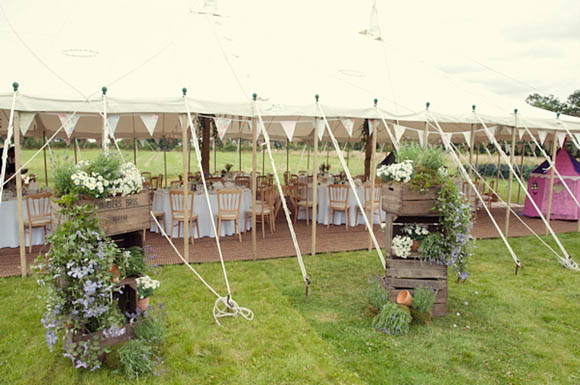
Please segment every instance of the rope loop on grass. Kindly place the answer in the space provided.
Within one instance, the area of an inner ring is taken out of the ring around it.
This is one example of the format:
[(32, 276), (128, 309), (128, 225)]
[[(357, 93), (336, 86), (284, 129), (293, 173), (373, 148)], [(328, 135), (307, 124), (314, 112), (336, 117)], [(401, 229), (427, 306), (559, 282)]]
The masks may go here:
[(215, 320), (218, 325), (222, 326), (220, 322), (219, 323), (219, 318), (228, 317), (232, 317), (237, 318), (238, 315), (240, 315), (245, 319), (249, 321), (253, 320), (255, 314), (249, 309), (244, 307), (240, 307), (237, 302), (232, 299), (230, 295), (223, 297), (219, 296), (214, 303), (213, 314)]

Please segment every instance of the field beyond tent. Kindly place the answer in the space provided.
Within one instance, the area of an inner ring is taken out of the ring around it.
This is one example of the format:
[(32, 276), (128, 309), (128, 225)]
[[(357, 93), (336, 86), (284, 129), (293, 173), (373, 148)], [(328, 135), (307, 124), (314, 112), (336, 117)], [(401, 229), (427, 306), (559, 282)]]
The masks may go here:
[[(165, 305), (167, 329), (162, 351), (165, 362), (159, 377), (146, 378), (140, 383), (251, 384), (313, 384), (317, 383), (398, 384), (580, 384), (580, 315), (578, 311), (580, 279), (579, 273), (562, 268), (550, 254), (529, 237), (510, 240), (525, 268), (514, 276), (513, 263), (499, 240), (479, 240), (471, 264), (471, 278), (461, 285), (451, 280), (449, 286), (449, 315), (435, 321), (431, 327), (414, 326), (408, 336), (390, 337), (374, 330), (366, 306), (365, 292), (368, 278), (382, 272), (376, 253), (356, 252), (306, 256), (305, 262), (313, 281), (309, 303), (304, 303), (304, 289), (296, 260), (291, 258), (251, 262), (232, 262), (227, 265), (235, 300), (255, 311), (256, 320), (226, 319), (222, 328), (215, 325), (211, 315), (214, 298), (184, 266), (164, 266), (153, 274), (162, 284), (154, 299)], [(0, 334), (0, 382), (8, 384), (120, 384), (128, 381), (115, 370), (116, 362), (107, 362), (108, 368), (91, 373), (73, 368), (70, 361), (58, 353), (49, 353), (41, 323), (43, 302), (34, 277), (2, 279), (0, 286)], [(204, 277), (222, 293), (224, 285), (219, 264), (195, 265)], [(574, 232), (560, 237), (574, 257), (580, 254), (580, 239)]]

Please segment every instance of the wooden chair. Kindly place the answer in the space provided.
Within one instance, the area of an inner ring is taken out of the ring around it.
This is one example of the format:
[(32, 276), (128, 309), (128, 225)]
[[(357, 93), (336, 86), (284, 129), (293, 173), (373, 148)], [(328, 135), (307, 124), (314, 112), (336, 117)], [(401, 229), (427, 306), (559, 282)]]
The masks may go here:
[(170, 181), (170, 190), (177, 190), (181, 188), (182, 186), (182, 182), (179, 180), (174, 180)]
[(221, 231), (221, 225), (222, 221), (234, 221), (235, 225), (236, 233), (239, 237), (239, 241), (242, 242), (240, 220), (240, 211), (242, 195), (241, 190), (235, 189), (224, 189), (217, 192), (218, 210), (217, 218), (218, 220), (217, 232), (216, 236), (220, 237)]
[(215, 183), (216, 182), (221, 182), (222, 184), (224, 183), (224, 179), (220, 176), (212, 176), (207, 178), (207, 182)]
[[(170, 235), (173, 240), (173, 233), (174, 223), (177, 223), (178, 231), (178, 235), (181, 229), (181, 223), (185, 223), (184, 212), (185, 214), (184, 205), (184, 195), (183, 191), (170, 191), (169, 193), (171, 210), (171, 216)], [(194, 202), (195, 196), (193, 192), (189, 190), (189, 210), (190, 234), (184, 234), (184, 238), (186, 236), (190, 239), (190, 235), (193, 231), (193, 224), (195, 223), (197, 231), (198, 239), (200, 236), (198, 218), (198, 216), (194, 214)], [(191, 235), (191, 241), (194, 245), (194, 237)]]
[(298, 183), (298, 175), (296, 174), (291, 174), (290, 177), (290, 183), (291, 185), (294, 184)]
[(158, 188), (161, 189), (163, 188), (165, 182), (164, 178), (164, 174), (159, 174), (158, 179)]
[(235, 184), (238, 186), (247, 187), (245, 188), (250, 188), (251, 184), (251, 178), (248, 176), (236, 176), (234, 180), (235, 180)]
[(332, 184), (328, 186), (329, 204), (329, 215), (327, 227), (329, 227), (332, 220), (336, 211), (345, 211), (345, 227), (348, 231), (349, 221), (349, 213), (350, 209), (349, 200), (349, 192), (350, 188), (348, 185), (338, 184)]
[(29, 252), (31, 252), (32, 246), (32, 229), (36, 227), (43, 227), (43, 236), (46, 241), (46, 228), (51, 225), (52, 220), (51, 215), (51, 204), (50, 199), (52, 194), (48, 192), (33, 194), (26, 196), (27, 214), (28, 216), (24, 224), (25, 228), (27, 227), (29, 232)]
[(312, 175), (308, 175), (307, 178), (307, 183), (313, 183), (313, 177)]
[(256, 181), (257, 187), (261, 187), (270, 184), (268, 181), (269, 179), (267, 175), (259, 175), (256, 177)]
[[(479, 200), (476, 193), (472, 190), (470, 185), (466, 180), (462, 184), (462, 192), (464, 195), (464, 201), (469, 204), (471, 210), (474, 216), (474, 220), (477, 219), (477, 212), (479, 208)], [(476, 189), (481, 192), (481, 188), (477, 180), (474, 183)]]
[[(261, 199), (256, 201), (256, 221), (261, 216), (262, 230), (263, 238), (265, 238), (265, 222), (268, 218), (271, 233), (275, 232), (274, 231), (274, 186), (265, 186), (261, 188)], [(245, 212), (245, 220), (244, 222), (247, 229), (248, 220), (252, 217), (252, 208)]]
[[(310, 217), (310, 212), (313, 206), (310, 196), (310, 190), (307, 184), (301, 183), (296, 183), (293, 187), (294, 191), (293, 198), (296, 209), (296, 214), (294, 220), (295, 224), (299, 213), (301, 208), (304, 208), (306, 212), (306, 221), (309, 226)], [(316, 223), (316, 219), (314, 217), (312, 221)]]
[(153, 190), (157, 190), (159, 187), (159, 177), (157, 176), (153, 176), (151, 179), (151, 189)]
[(358, 175), (352, 179), (357, 179), (362, 180), (360, 181), (364, 183), (366, 180), (366, 179), (365, 175), (361, 174)]
[(485, 203), (488, 207), (490, 210), (493, 202), (497, 199), (494, 193), (495, 189), (495, 180), (491, 180), (491, 181), (487, 183), (489, 184), (489, 189), (486, 191), (482, 193), (482, 197)]
[(152, 178), (152, 173), (150, 172), (144, 171), (146, 172), (141, 172), (141, 176), (143, 177), (144, 181), (145, 182), (149, 181), (150, 182)]
[[(373, 217), (375, 212), (378, 212), (379, 217), (381, 222), (383, 223), (381, 202), (382, 202), (381, 195), (382, 197), (382, 188), (380, 184), (377, 186), (375, 183), (375, 192), (373, 208)], [(363, 205), (365, 213), (368, 215), (370, 210), (371, 192), (371, 187), (368, 183), (364, 187), (364, 203)], [(368, 218), (370, 223), (374, 222), (372, 217)], [(357, 214), (360, 213), (360, 207), (357, 206)]]
[(284, 177), (284, 183), (285, 185), (289, 185), (290, 183), (290, 179), (291, 173), (289, 171), (285, 171), (283, 175)]

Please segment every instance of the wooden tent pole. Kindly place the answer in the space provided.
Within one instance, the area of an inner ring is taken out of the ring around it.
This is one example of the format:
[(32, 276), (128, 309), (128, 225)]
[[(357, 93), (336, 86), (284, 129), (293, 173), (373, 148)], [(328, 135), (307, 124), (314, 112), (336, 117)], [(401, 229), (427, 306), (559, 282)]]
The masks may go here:
[(286, 151), (286, 165), (287, 183), (289, 180), (290, 179), (288, 174), (289, 170), (289, 140), (287, 140)]
[(557, 144), (556, 132), (554, 131), (553, 135), (552, 146), (552, 163), (553, 167), (550, 168), (550, 181), (548, 199), (547, 215), (546, 216), (547, 222), (550, 223), (552, 204), (553, 191), (554, 179), (555, 172), (554, 171), (554, 167), (556, 167)]
[[(525, 143), (522, 143), (520, 147), (521, 156), (520, 165), (520, 175), (523, 180), (523, 175), (524, 159), (525, 147)], [(521, 186), (518, 182), (518, 190), (517, 201), (518, 205), (520, 202), (520, 198)]]
[[(48, 177), (47, 158), (47, 150), (45, 146), (43, 150), (44, 163), (45, 183), (45, 184), (48, 188)], [(46, 133), (44, 130), (43, 135), (43, 147), (46, 143)]]
[(257, 134), (256, 119), (252, 117), (252, 167), (251, 178), (252, 200), (252, 210), (251, 233), (252, 243), (253, 259), (256, 260), (257, 258), (256, 230), (256, 206), (257, 184), (256, 174), (257, 170)]
[(163, 141), (163, 148), (164, 162), (165, 182), (165, 187), (169, 186), (168, 181), (167, 162), (167, 140), (165, 136), (162, 137)]
[[(189, 247), (190, 231), (189, 226), (190, 222), (189, 199), (189, 185), (188, 181), (189, 159), (188, 134), (188, 125), (182, 125), (182, 143), (183, 165), (183, 172), (184, 176), (183, 183), (183, 190), (184, 230), (183, 239), (184, 255), (188, 262), (190, 261)], [(182, 120), (186, 122), (186, 119)], [(216, 236), (220, 236), (217, 233)]]
[(217, 139), (215, 136), (213, 139), (213, 144), (214, 162), (214, 175), (217, 174)]
[(21, 269), (21, 276), (24, 277), (27, 275), (27, 269), (25, 236), (24, 229), (23, 206), (22, 181), (20, 170), (21, 166), (20, 124), (20, 120), (19, 111), (15, 111), (13, 121), (13, 130), (15, 149), (15, 167), (17, 171), (15, 178), (16, 183), (17, 201), (18, 226), (19, 238), (20, 265)]
[(262, 175), (265, 175), (265, 153), (264, 149), (265, 145), (262, 145), (260, 151), (261, 149), (262, 155)]
[[(471, 124), (470, 133), (469, 154), (469, 163), (470, 167), (468, 167), (468, 174), (470, 179), (472, 179), (472, 171), (471, 166), (473, 163), (473, 151), (475, 139), (474, 136), (474, 124)], [(472, 192), (471, 189), (468, 189), (468, 202), (471, 202), (471, 196)]]
[[(497, 157), (498, 155), (497, 163), (496, 178), (495, 189), (498, 194), (499, 194), (500, 188), (499, 190), (499, 185), (500, 167), (500, 153), (501, 152), (497, 151)], [(499, 143), (498, 144), (499, 146)]]
[(346, 158), (347, 168), (349, 165), (350, 149), (350, 143), (347, 143), (347, 160)]
[[(309, 170), (310, 168), (310, 146), (308, 142), (307, 145), (307, 168), (305, 169)], [(300, 171), (299, 169), (298, 171)]]
[(476, 159), (475, 163), (476, 169), (477, 169), (479, 161), (479, 154), (481, 149), (481, 145), (480, 143), (477, 147), (476, 155)]
[(329, 147), (331, 146), (328, 146), (328, 142), (326, 143), (327, 149), (326, 160), (326, 164), (329, 165)]
[(73, 146), (74, 161), (76, 165), (77, 163), (78, 165), (78, 155), (76, 143), (76, 138), (74, 138), (71, 142)]
[[(316, 234), (317, 226), (318, 190), (317, 192), (318, 184), (318, 122), (320, 118), (315, 118), (314, 123), (314, 128), (313, 133), (314, 137), (313, 160), (313, 171), (312, 194), (312, 231), (311, 235), (312, 239), (311, 250), (311, 255), (315, 256), (316, 252)], [(308, 209), (306, 213), (308, 216)]]
[(133, 147), (134, 163), (136, 167), (137, 165), (137, 140), (135, 137), (133, 140)]
[[(371, 180), (371, 187), (369, 211), (369, 215), (368, 215), (370, 226), (368, 237), (368, 251), (370, 252), (373, 247), (372, 238), (372, 234), (374, 227), (374, 213), (375, 191), (376, 169), (376, 147), (377, 137), (376, 132), (378, 128), (374, 127), (375, 123), (373, 120), (369, 120), (369, 127), (373, 126), (372, 141), (371, 158), (371, 167), (370, 171), (369, 176)], [(355, 225), (358, 223), (356, 223), (358, 216), (355, 220)], [(363, 198), (366, 199), (366, 196)], [(364, 187), (363, 192), (364, 194)]]
[[(508, 186), (506, 206), (505, 229), (505, 236), (509, 238), (510, 211), (511, 205), (511, 197), (513, 181), (514, 176), (513, 173), (513, 167), (510, 167), (508, 182)], [(514, 164), (515, 143), (516, 139), (516, 127), (512, 127), (511, 145), (510, 154), (510, 166)]]
[(238, 155), (239, 171), (242, 171), (242, 164), (241, 147), (241, 136), (238, 140)]

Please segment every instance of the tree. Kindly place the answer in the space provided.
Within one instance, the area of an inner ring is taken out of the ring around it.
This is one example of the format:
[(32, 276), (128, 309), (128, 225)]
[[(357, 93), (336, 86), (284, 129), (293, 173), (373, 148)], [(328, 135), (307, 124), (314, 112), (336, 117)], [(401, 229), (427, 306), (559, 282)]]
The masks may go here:
[(575, 92), (569, 95), (566, 102), (561, 102), (558, 98), (551, 94), (546, 96), (536, 93), (529, 95), (526, 99), (527, 103), (536, 107), (573, 116), (580, 116), (580, 90), (576, 90)]
[(567, 101), (567, 105), (564, 111), (566, 114), (580, 117), (580, 90), (576, 90), (575, 92), (568, 96)]

